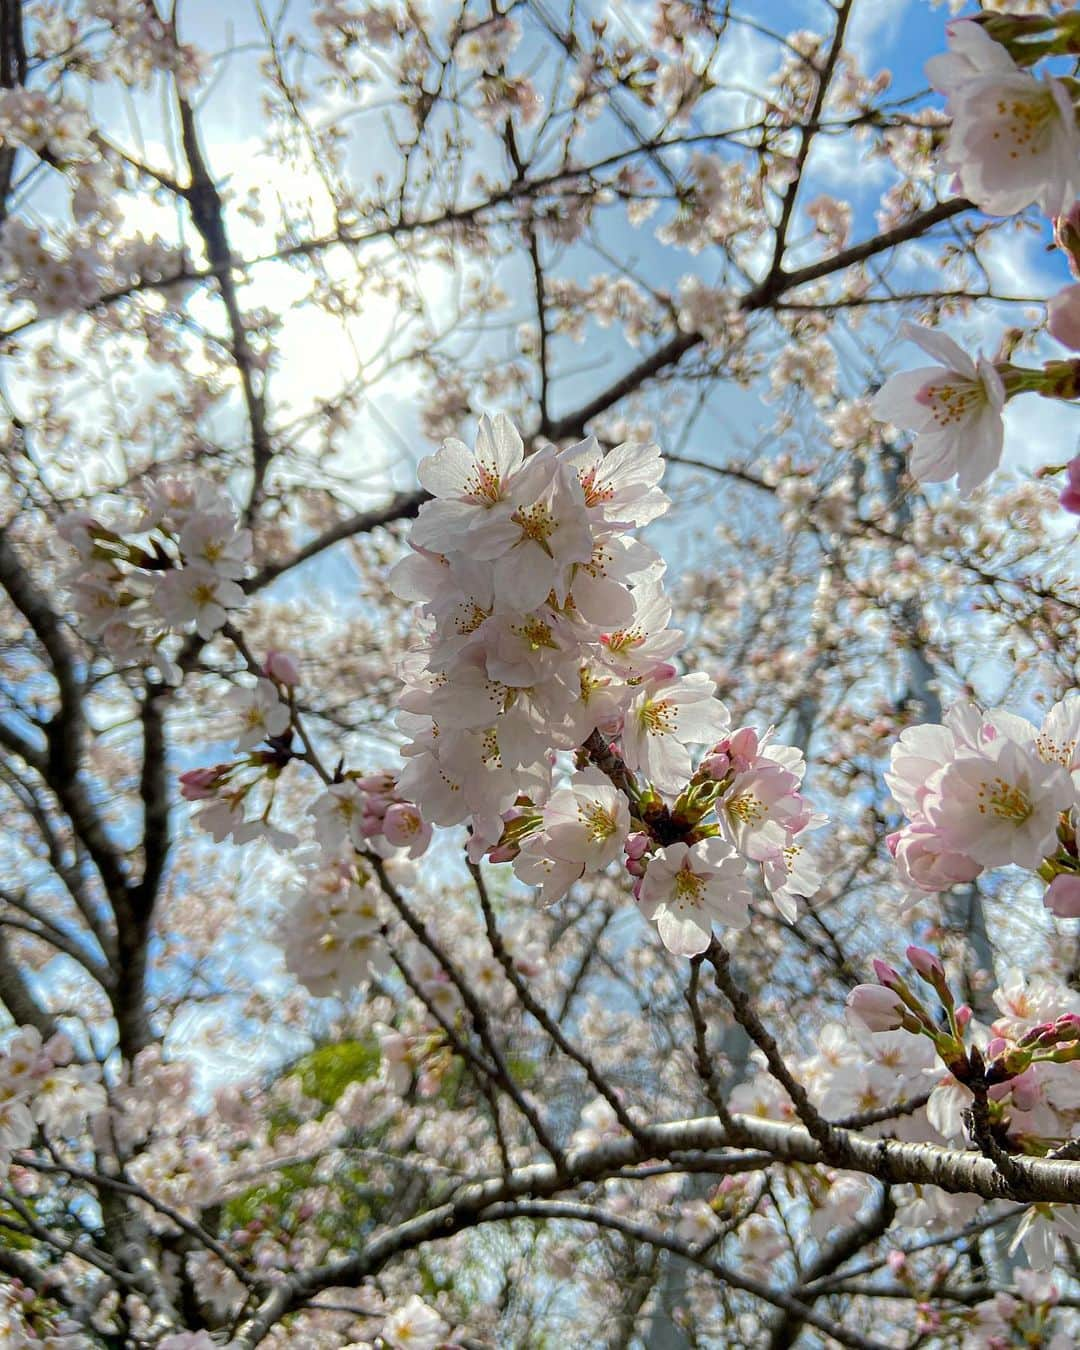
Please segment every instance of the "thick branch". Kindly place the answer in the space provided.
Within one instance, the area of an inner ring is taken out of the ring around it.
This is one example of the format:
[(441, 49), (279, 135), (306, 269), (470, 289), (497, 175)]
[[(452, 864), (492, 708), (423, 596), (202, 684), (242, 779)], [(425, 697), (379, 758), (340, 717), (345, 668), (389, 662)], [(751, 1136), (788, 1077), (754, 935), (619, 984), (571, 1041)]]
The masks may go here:
[[(575, 1185), (603, 1179), (646, 1159), (725, 1148), (729, 1141), (723, 1124), (714, 1117), (665, 1123), (646, 1129), (644, 1141), (626, 1136), (569, 1154), (563, 1174), (551, 1164), (536, 1164), (461, 1188), (453, 1199), (376, 1236), (366, 1246), (343, 1259), (305, 1271), (284, 1282), (236, 1332), (240, 1345), (252, 1348), (278, 1320), (328, 1287), (357, 1284), (379, 1271), (390, 1259), (423, 1243), (450, 1236), (479, 1222), (481, 1214), (493, 1205), (517, 1198), (552, 1196)], [(887, 1183), (932, 1184), (950, 1192), (977, 1194), (986, 1199), (1076, 1203), (1080, 1198), (1080, 1163), (1020, 1157), (1016, 1161), (1022, 1194), (1004, 1178), (991, 1159), (977, 1153), (891, 1139), (867, 1139), (834, 1128), (827, 1149), (802, 1127), (738, 1114), (732, 1118), (742, 1144), (769, 1153), (776, 1161), (832, 1165), (874, 1176)]]

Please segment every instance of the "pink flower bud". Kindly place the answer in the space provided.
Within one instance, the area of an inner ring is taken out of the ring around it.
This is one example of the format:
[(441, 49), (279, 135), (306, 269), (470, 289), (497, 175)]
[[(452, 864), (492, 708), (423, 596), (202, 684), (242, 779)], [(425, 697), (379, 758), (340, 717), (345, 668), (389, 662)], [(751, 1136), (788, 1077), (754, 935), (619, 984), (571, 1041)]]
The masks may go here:
[(1044, 895), (1043, 903), (1048, 910), (1059, 917), (1066, 918), (1080, 917), (1080, 874), (1060, 874), (1053, 879)]
[(190, 801), (203, 800), (213, 795), (223, 765), (187, 770), (179, 776), (182, 797)]
[(1066, 256), (1069, 268), (1074, 276), (1080, 277), (1080, 202), (1076, 202), (1065, 215), (1057, 216), (1054, 222), (1054, 240), (1056, 245)]
[(636, 831), (627, 836), (623, 846), (624, 853), (630, 860), (635, 861), (643, 857), (651, 843), (650, 835), (643, 831)]
[(670, 680), (676, 678), (678, 672), (676, 667), (670, 663), (659, 663), (648, 672), (648, 677), (649, 681)]
[(1074, 514), (1080, 514), (1080, 456), (1072, 460), (1067, 467), (1068, 473), (1068, 483), (1059, 496), (1059, 503), (1066, 510)]
[(969, 1023), (972, 1017), (972, 1010), (970, 1006), (966, 1004), (960, 1004), (955, 1011), (955, 1019), (961, 1031)]
[(634, 859), (627, 859), (625, 866), (628, 874), (636, 878), (643, 878), (646, 871), (646, 865), (643, 861)]
[(1008, 1042), (1002, 1037), (998, 1036), (991, 1039), (988, 1043), (986, 1049), (985, 1056), (988, 1061), (997, 1059), (1005, 1052)]
[(300, 672), (295, 658), (289, 653), (276, 649), (269, 649), (264, 666), (264, 674), (269, 678), (289, 688), (295, 687), (300, 681)]
[(897, 994), (891, 989), (877, 985), (858, 985), (847, 996), (847, 1007), (851, 1015), (871, 1032), (881, 1032), (899, 1029), (903, 1024), (906, 1014), (905, 1006)]
[(1074, 1013), (1064, 1013), (1056, 1019), (1054, 1025), (1059, 1041), (1073, 1041), (1080, 1040), (1080, 1014)]
[(364, 816), (373, 818), (376, 822), (381, 822), (391, 804), (386, 798), (368, 795), (364, 801), (363, 812)]
[(1048, 328), (1052, 336), (1064, 345), (1074, 350), (1080, 350), (1080, 284), (1075, 284), (1066, 288), (1047, 303)]
[(1013, 1103), (1019, 1111), (1032, 1111), (1042, 1098), (1038, 1082), (1030, 1069), (1011, 1081)]
[(902, 981), (898, 971), (890, 965), (882, 960), (874, 958), (872, 963), (875, 975), (880, 983), (888, 988), (893, 988)]
[(932, 952), (912, 944), (906, 950), (906, 955), (909, 962), (918, 974), (925, 979), (932, 982), (937, 978), (943, 980), (945, 975), (945, 970), (940, 960)]
[(730, 768), (730, 759), (725, 753), (715, 753), (709, 755), (701, 762), (698, 772), (704, 778), (719, 782), (726, 776)]
[(520, 850), (517, 844), (511, 843), (494, 845), (486, 855), (491, 863), (497, 863), (510, 862), (519, 855)]

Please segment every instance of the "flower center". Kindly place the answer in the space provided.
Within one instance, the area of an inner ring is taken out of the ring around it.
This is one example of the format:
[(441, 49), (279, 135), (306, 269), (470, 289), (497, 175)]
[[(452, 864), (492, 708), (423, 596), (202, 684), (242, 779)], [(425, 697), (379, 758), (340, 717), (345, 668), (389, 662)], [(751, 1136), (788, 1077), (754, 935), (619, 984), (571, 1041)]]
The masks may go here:
[(579, 819), (586, 828), (587, 837), (591, 843), (603, 843), (615, 833), (616, 827), (614, 815), (596, 802), (579, 804), (578, 811)]
[(916, 401), (929, 408), (938, 427), (946, 427), (960, 423), (969, 418), (973, 412), (986, 403), (986, 393), (981, 383), (965, 380), (958, 383), (931, 383), (923, 387), (916, 396)]
[(1052, 95), (1048, 90), (1039, 92), (1028, 98), (1000, 99), (995, 108), (1004, 124), (1001, 129), (993, 132), (992, 137), (995, 141), (1005, 140), (1011, 145), (1008, 154), (1010, 159), (1018, 159), (1022, 153), (1036, 155), (1042, 152), (1048, 123), (1055, 117), (1058, 108)]
[(643, 641), (645, 634), (644, 630), (638, 625), (630, 628), (617, 631), (611, 634), (602, 635), (600, 640), (612, 652), (621, 653)]
[(978, 809), (981, 814), (990, 814), (1002, 820), (1009, 820), (1020, 826), (1029, 819), (1033, 811), (1033, 805), (1029, 796), (1021, 787), (1009, 783), (999, 777), (988, 782), (984, 781), (980, 785), (978, 793)]
[(528, 644), (533, 652), (543, 648), (558, 650), (550, 625), (537, 617), (533, 617), (512, 630)]
[(596, 477), (599, 466), (594, 466), (585, 473), (579, 476), (584, 493), (586, 507), (592, 507), (611, 500), (614, 496), (614, 489), (610, 483), (606, 483), (602, 480), (598, 482)]
[(674, 883), (674, 903), (682, 908), (688, 905), (695, 906), (699, 904), (705, 888), (704, 880), (684, 865), (675, 876)]
[(1075, 738), (1066, 742), (1057, 742), (1043, 735), (1037, 735), (1035, 739), (1035, 746), (1038, 754), (1043, 761), (1049, 763), (1058, 763), (1067, 768), (1071, 766), (1078, 742)]
[(514, 514), (512, 518), (521, 528), (525, 537), (544, 546), (555, 528), (555, 522), (546, 503), (539, 502), (528, 508), (520, 508)]
[(455, 621), (455, 628), (458, 634), (464, 636), (476, 631), (489, 616), (489, 613), (473, 600), (460, 606)]
[(216, 590), (213, 584), (208, 582), (201, 582), (194, 587), (191, 594), (193, 603), (200, 608), (215, 603), (216, 599)]
[(755, 824), (765, 816), (766, 810), (761, 800), (752, 791), (746, 790), (732, 797), (726, 804), (728, 812), (746, 824)]
[(674, 733), (676, 727), (676, 716), (673, 705), (669, 701), (661, 700), (657, 701), (647, 700), (638, 715), (640, 725), (648, 734), (661, 735)]
[(474, 462), (472, 473), (465, 480), (463, 486), (465, 494), (475, 502), (493, 505), (500, 501), (502, 484), (500, 475), (495, 467), (478, 460)]

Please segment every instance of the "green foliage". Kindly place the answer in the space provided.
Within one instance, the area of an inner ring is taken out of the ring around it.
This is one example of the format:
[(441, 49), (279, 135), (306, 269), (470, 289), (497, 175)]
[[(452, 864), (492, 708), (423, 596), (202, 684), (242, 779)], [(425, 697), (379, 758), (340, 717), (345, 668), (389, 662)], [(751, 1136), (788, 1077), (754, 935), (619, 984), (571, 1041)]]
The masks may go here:
[[(323, 1105), (318, 1118), (330, 1110), (350, 1083), (367, 1081), (379, 1071), (380, 1053), (377, 1038), (373, 1036), (321, 1046), (299, 1059), (284, 1076), (299, 1078), (304, 1095)], [(266, 1178), (227, 1203), (223, 1212), (223, 1231), (240, 1229), (255, 1221), (288, 1226), (293, 1209), (299, 1197), (316, 1182), (314, 1163), (303, 1162), (280, 1167)], [(349, 1233), (356, 1234), (372, 1218), (366, 1188), (368, 1175), (361, 1167), (349, 1166), (338, 1173), (332, 1183), (339, 1192), (341, 1205), (320, 1215), (316, 1222), (320, 1235), (333, 1242)], [(302, 1121), (289, 1106), (280, 1104), (269, 1112), (269, 1133), (271, 1140), (298, 1127)]]
[(333, 1106), (347, 1086), (354, 1082), (367, 1081), (378, 1073), (380, 1062), (380, 1053), (377, 1040), (373, 1035), (362, 1039), (345, 1041), (320, 1047), (301, 1058), (293, 1068), (292, 1073), (299, 1076), (304, 1094), (322, 1103), (328, 1109)]

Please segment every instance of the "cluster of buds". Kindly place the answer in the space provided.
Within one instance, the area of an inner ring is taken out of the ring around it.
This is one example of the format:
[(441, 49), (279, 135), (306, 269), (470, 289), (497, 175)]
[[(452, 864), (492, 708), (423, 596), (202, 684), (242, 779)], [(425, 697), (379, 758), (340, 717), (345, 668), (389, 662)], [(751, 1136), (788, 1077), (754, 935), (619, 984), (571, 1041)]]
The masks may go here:
[(334, 855), (346, 848), (361, 850), (369, 848), (381, 856), (389, 856), (397, 849), (407, 849), (409, 858), (417, 858), (425, 852), (431, 840), (432, 830), (415, 804), (398, 794), (396, 777), (386, 771), (372, 774), (348, 774), (330, 785), (312, 804), (310, 812), (314, 818), (316, 839), (328, 854)]
[[(1062, 1068), (1080, 1059), (1080, 1011), (1065, 1011), (1053, 1016), (1053, 997), (1044, 1004), (1044, 1020), (1028, 1023), (1010, 1014), (994, 1023), (990, 1039), (971, 1044), (971, 1008), (956, 1001), (941, 960), (921, 947), (908, 947), (907, 956), (916, 977), (936, 994), (937, 1008), (928, 1007), (921, 993), (893, 967), (880, 959), (873, 962), (878, 984), (857, 986), (847, 997), (849, 1016), (855, 1025), (875, 1033), (902, 1031), (929, 1039), (950, 1077), (935, 1092), (950, 1091), (955, 1102), (981, 1114), (982, 1128), (992, 1132), (1000, 1144), (1039, 1154), (1075, 1137), (1077, 1122), (1075, 1070)], [(943, 1111), (931, 1112), (931, 1120), (938, 1124), (944, 1117)], [(1009, 996), (1005, 996), (1002, 1008), (1010, 1008)]]
[(878, 958), (872, 962), (878, 984), (859, 984), (848, 994), (847, 1003), (850, 1016), (872, 1033), (902, 1030), (929, 1038), (943, 1061), (962, 1082), (967, 1073), (967, 1055), (964, 1044), (964, 1035), (973, 1014), (967, 1004), (958, 1005), (948, 984), (945, 968), (939, 958), (924, 948), (912, 945), (906, 949), (907, 958), (917, 978), (932, 989), (939, 1000), (940, 1016), (928, 1008), (919, 994), (893, 966)]
[(988, 1078), (998, 1081), (1015, 1078), (1027, 1071), (1033, 1063), (1040, 1062), (1063, 1064), (1080, 1059), (1080, 1015), (1068, 1012), (1050, 1022), (1039, 1024), (1027, 1031), (1012, 1045), (1005, 1037), (997, 1036), (990, 1041), (986, 1050)]

